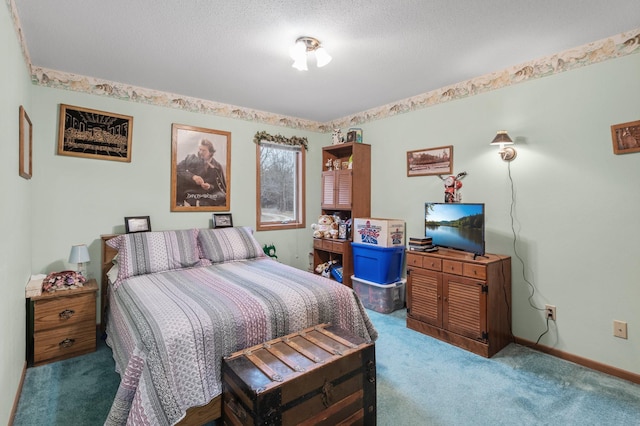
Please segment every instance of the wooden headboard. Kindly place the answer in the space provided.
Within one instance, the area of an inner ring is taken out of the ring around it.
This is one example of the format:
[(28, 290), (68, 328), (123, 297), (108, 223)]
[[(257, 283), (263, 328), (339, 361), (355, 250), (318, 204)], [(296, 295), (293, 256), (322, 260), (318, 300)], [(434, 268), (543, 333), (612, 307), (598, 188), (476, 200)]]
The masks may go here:
[(101, 281), (100, 285), (101, 291), (100, 295), (101, 299), (101, 304), (100, 311), (101, 315), (100, 324), (100, 329), (103, 334), (105, 332), (106, 324), (106, 311), (108, 304), (108, 291), (107, 293), (108, 283), (107, 273), (112, 266), (112, 261), (118, 251), (105, 243), (110, 239), (121, 234), (106, 234), (101, 236)]

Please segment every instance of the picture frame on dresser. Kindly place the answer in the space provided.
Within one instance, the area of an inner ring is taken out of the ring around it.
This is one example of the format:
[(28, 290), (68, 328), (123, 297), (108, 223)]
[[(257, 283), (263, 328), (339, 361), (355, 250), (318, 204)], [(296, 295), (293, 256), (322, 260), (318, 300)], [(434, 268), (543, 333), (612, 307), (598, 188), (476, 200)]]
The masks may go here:
[(453, 169), (453, 146), (443, 146), (410, 151), (407, 151), (407, 177), (434, 175), (451, 174)]
[(22, 104), (19, 108), (19, 175), (26, 179), (31, 179), (32, 175), (32, 123)]
[(131, 162), (131, 152), (133, 121), (132, 116), (63, 104), (60, 104), (59, 115), (58, 143), (57, 154), (67, 156), (126, 162)]
[(172, 128), (171, 192), (170, 207), (171, 211), (230, 211), (230, 202), (231, 132), (173, 123)]

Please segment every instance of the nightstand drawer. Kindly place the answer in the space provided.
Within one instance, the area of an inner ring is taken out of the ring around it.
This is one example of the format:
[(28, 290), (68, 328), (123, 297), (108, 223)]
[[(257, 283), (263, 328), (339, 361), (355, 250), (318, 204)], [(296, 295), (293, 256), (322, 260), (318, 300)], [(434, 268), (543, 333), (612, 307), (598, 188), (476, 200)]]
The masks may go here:
[(34, 332), (37, 332), (63, 326), (68, 326), (81, 323), (95, 323), (95, 293), (86, 293), (84, 294), (72, 295), (64, 297), (41, 300), (35, 301), (34, 312)]
[(65, 358), (95, 351), (96, 347), (96, 328), (93, 321), (59, 328), (47, 331), (35, 333), (34, 338), (35, 351), (34, 352), (34, 365), (44, 361), (51, 361), (60, 358)]

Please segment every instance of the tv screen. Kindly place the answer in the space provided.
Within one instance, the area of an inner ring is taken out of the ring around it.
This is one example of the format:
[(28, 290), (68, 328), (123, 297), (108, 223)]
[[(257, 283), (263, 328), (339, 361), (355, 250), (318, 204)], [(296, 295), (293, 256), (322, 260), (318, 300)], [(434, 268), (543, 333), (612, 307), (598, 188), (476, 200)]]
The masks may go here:
[(435, 246), (448, 248), (470, 252), (476, 255), (485, 255), (484, 228), (484, 203), (446, 203), (426, 202), (425, 207), (425, 236), (433, 238), (431, 243)]

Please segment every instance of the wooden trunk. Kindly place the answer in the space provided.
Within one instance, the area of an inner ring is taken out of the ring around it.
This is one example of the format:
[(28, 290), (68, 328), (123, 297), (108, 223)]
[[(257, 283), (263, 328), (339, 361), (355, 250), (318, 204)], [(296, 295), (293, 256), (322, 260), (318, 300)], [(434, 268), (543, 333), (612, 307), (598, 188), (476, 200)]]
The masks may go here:
[(222, 367), (223, 395), (222, 411), (224, 423), (228, 425), (332, 425), (343, 424), (376, 425), (376, 384), (375, 345), (343, 330), (325, 325), (320, 325), (237, 352), (224, 359)]

